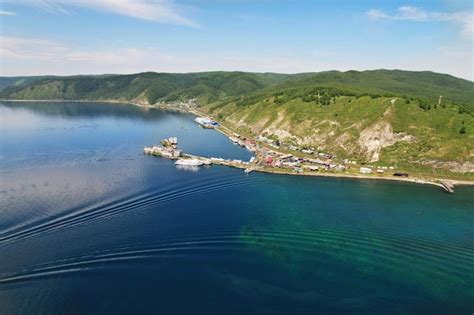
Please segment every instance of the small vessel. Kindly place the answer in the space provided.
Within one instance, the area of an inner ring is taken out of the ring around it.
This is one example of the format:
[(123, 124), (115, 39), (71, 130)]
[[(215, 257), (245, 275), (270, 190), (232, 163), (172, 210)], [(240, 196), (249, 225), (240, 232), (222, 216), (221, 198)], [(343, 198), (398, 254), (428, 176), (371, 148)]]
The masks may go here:
[(178, 141), (177, 137), (170, 137), (166, 139), (164, 139), (161, 141), (159, 142), (165, 147), (177, 147)]
[(201, 166), (204, 164), (201, 160), (197, 159), (179, 159), (173, 164), (177, 165), (188, 166)]
[(176, 165), (176, 168), (180, 170), (195, 172), (199, 171), (200, 167), (198, 166), (192, 166), (180, 165)]
[(238, 138), (234, 137), (230, 136), (232, 137), (229, 137), (230, 141), (231, 141), (235, 144), (238, 144), (239, 140)]
[(177, 137), (170, 137), (169, 136), (168, 141), (171, 143), (169, 144), (176, 145), (178, 144), (178, 140)]
[(245, 145), (245, 148), (250, 151), (253, 152), (255, 151), (255, 149), (249, 145)]
[(211, 129), (215, 129), (213, 128), (219, 127), (219, 123), (216, 122), (211, 119), (203, 117), (198, 117), (195, 119), (195, 123), (196, 122), (204, 128)]
[(243, 171), (248, 174), (249, 173), (253, 171), (253, 169), (247, 168)]

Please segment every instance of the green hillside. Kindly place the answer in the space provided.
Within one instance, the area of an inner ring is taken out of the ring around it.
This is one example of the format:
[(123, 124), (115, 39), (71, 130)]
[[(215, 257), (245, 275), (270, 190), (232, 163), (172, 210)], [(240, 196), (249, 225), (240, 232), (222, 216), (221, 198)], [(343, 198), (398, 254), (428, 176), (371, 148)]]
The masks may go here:
[(354, 71), (340, 72), (334, 71), (288, 75), (284, 74), (232, 72), (213, 72), (178, 74), (149, 72), (129, 75), (50, 77), (0, 78), (0, 87), (4, 87), (0, 94), (2, 99), (106, 99), (139, 100), (152, 104), (159, 101), (167, 101), (179, 99), (199, 98), (204, 102), (233, 97), (244, 97), (255, 92), (269, 93), (273, 90), (298, 89), (304, 92), (301, 88), (333, 88), (343, 94), (384, 96), (382, 95), (403, 96), (422, 99), (435, 104), (441, 94), (445, 102), (458, 104), (474, 111), (474, 83), (447, 75), (428, 72), (415, 72), (395, 70), (375, 70), (362, 72)]
[(159, 101), (166, 101), (182, 99), (198, 98), (205, 102), (225, 97), (247, 94), (282, 81), (288, 75), (270, 74), (258, 74), (238, 72), (218, 72), (179, 74), (165, 73), (155, 73), (150, 72), (130, 75), (101, 76), (58, 77), (42, 79), (25, 86), (11, 86), (3, 90), (0, 94), (0, 98), (17, 99), (57, 99), (72, 100), (93, 99), (98, 100), (111, 99), (146, 102), (152, 104)]
[(359, 71), (344, 72), (332, 71), (318, 73), (288, 74), (231, 72), (214, 72), (179, 74), (151, 72), (129, 75), (85, 76), (40, 78), (25, 84), (10, 85), (0, 92), (0, 98), (7, 99), (121, 100), (151, 104), (192, 99), (197, 99), (201, 110), (239, 132), (254, 136), (261, 135), (289, 146), (314, 149), (335, 154), (339, 157), (377, 165), (393, 165), (402, 169), (424, 172), (436, 172), (449, 175), (453, 172), (461, 173), (470, 178), (474, 176), (474, 83), (447, 75), (428, 72), (415, 72), (395, 70)]
[(10, 87), (20, 87), (25, 86), (39, 80), (49, 78), (48, 76), (37, 76), (25, 77), (20, 76), (18, 77), (0, 77), (0, 91)]
[(453, 77), (449, 75), (430, 72), (416, 72), (396, 70), (375, 70), (359, 72), (357, 71), (339, 72), (335, 71), (323, 72), (302, 80), (302, 83), (316, 84), (321, 85), (327, 84), (331, 86), (344, 88), (348, 87), (365, 93), (402, 95), (430, 99), (435, 99), (440, 95), (450, 101), (458, 102), (464, 104), (472, 105), (474, 93), (473, 82)]
[(335, 154), (342, 159), (346, 158), (362, 163), (369, 163), (386, 166), (390, 165), (409, 170), (429, 171), (434, 166), (442, 170), (450, 170), (462, 173), (474, 172), (474, 117), (470, 114), (459, 110), (458, 106), (448, 104), (434, 105), (429, 109), (423, 109), (419, 101), (400, 97), (343, 96), (333, 96), (328, 103), (324, 105), (312, 100), (304, 100), (304, 96), (285, 98), (280, 95), (258, 99), (249, 104), (242, 105), (240, 101), (227, 103), (217, 102), (208, 105), (203, 108), (208, 114), (234, 129), (248, 135), (256, 136), (261, 135), (287, 145), (291, 145), (301, 148), (313, 148), (317, 151)]

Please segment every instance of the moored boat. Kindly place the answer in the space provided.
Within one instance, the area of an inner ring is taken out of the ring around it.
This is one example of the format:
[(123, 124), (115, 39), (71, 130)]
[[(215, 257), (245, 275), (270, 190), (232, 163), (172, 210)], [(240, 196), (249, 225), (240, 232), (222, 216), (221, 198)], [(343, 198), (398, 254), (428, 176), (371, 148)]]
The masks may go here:
[(231, 142), (235, 143), (233, 144), (238, 144), (239, 140), (238, 138), (230, 136), (229, 138)]
[(175, 163), (175, 165), (190, 166), (201, 166), (204, 164), (201, 160), (197, 159), (178, 159)]
[(198, 117), (195, 119), (195, 123), (196, 122), (204, 128), (212, 129), (218, 127), (219, 127), (219, 123), (216, 122), (211, 119), (203, 117)]

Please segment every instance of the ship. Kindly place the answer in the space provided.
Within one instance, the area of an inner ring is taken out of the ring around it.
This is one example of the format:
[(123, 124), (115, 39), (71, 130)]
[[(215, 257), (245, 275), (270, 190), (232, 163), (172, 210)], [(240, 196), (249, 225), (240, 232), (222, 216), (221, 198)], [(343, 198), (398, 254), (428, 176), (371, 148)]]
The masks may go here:
[(188, 166), (201, 166), (204, 164), (201, 160), (197, 159), (178, 159), (175, 163), (175, 165)]
[(211, 119), (203, 117), (197, 117), (195, 120), (201, 127), (209, 129), (213, 129), (219, 127), (219, 123), (216, 122)]
[(164, 139), (161, 141), (160, 142), (163, 147), (172, 147), (176, 148), (177, 147), (178, 141), (177, 137), (170, 137), (166, 139)]

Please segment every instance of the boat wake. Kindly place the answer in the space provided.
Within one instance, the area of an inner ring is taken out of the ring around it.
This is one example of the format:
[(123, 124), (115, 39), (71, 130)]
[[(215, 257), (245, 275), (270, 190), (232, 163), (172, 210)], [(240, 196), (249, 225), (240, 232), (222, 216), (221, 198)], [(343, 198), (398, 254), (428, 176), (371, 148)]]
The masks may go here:
[(101, 219), (131, 211), (137, 211), (185, 198), (189, 198), (197, 195), (210, 193), (216, 191), (241, 187), (255, 184), (264, 181), (266, 177), (251, 177), (238, 176), (227, 178), (224, 180), (219, 175), (214, 178), (208, 178), (204, 181), (197, 179), (187, 182), (185, 186), (181, 183), (177, 183), (162, 190), (150, 192), (142, 192), (132, 195), (109, 201), (101, 202), (88, 206), (74, 208), (54, 216), (43, 219), (27, 226), (16, 226), (0, 234), (0, 245), (10, 244), (12, 242), (53, 232), (63, 229), (90, 222), (94, 220)]
[(351, 265), (356, 269), (363, 268), (360, 272), (371, 272), (385, 270), (391, 275), (410, 273), (414, 276), (466, 285), (466, 275), (474, 273), (474, 249), (441, 242), (408, 236), (403, 236), (387, 233), (383, 234), (352, 229), (344, 229), (321, 227), (312, 230), (285, 226), (264, 227), (260, 226), (247, 226), (242, 229), (225, 229), (212, 233), (193, 234), (183, 238), (165, 239), (156, 242), (132, 244), (120, 247), (90, 252), (85, 255), (54, 261), (9, 273), (0, 274), (0, 284), (8, 284), (50, 277), (60, 278), (70, 274), (104, 268), (107, 264), (127, 262), (127, 268), (133, 268), (133, 261), (186, 259), (229, 260), (241, 259), (248, 263), (257, 256), (256, 252), (269, 259), (290, 266), (297, 264), (311, 269), (316, 265), (324, 264), (329, 258)]

